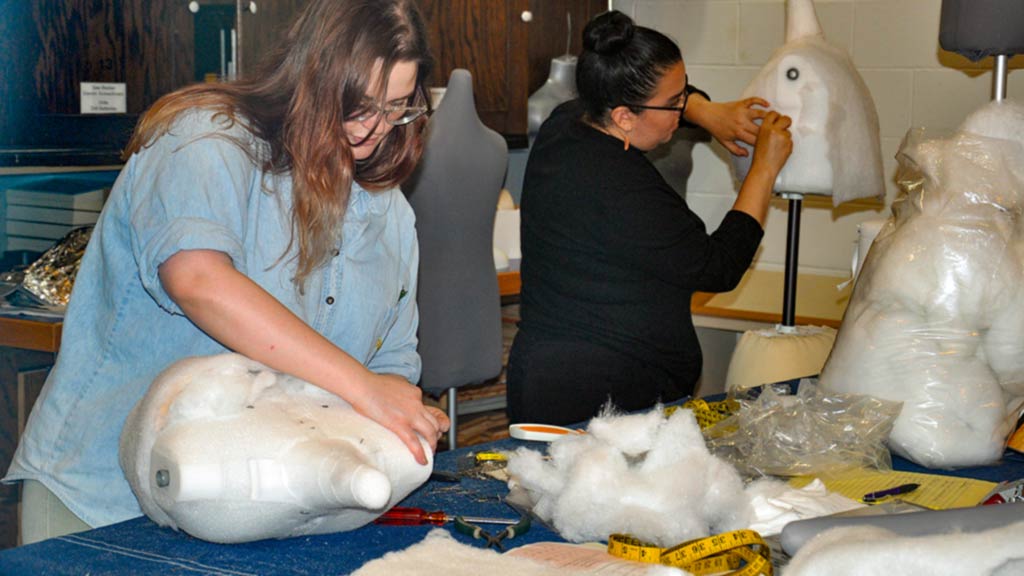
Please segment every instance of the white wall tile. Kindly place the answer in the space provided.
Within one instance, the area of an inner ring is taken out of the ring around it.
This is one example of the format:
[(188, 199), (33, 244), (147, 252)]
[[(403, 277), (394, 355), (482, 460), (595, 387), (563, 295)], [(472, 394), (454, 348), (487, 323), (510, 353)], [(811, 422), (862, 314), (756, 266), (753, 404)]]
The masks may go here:
[(868, 87), (878, 113), (881, 133), (882, 137), (902, 137), (911, 125), (911, 113), (914, 73), (908, 70), (863, 70), (861, 75)]
[(914, 76), (914, 87), (912, 125), (916, 127), (924, 127), (931, 131), (948, 131), (956, 128), (969, 113), (987, 102), (991, 99), (991, 72), (971, 75), (962, 71), (945, 69), (915, 71)]
[(687, 60), (687, 72), (693, 84), (706, 92), (715, 101), (730, 101), (739, 99), (741, 93), (753, 79), (759, 71), (758, 67), (692, 66)]
[(902, 67), (925, 67), (936, 68), (940, 66), (938, 55), (938, 37), (941, 0), (884, 0), (880, 1), (861, 1), (856, 4), (854, 12), (854, 62), (860, 68), (881, 67), (885, 68)]
[(720, 144), (716, 142), (712, 144), (704, 143), (694, 146), (692, 155), (693, 161), (693, 171), (685, 189), (690, 193), (717, 194), (725, 196), (734, 197), (736, 188), (732, 172), (729, 153)]
[(816, 11), (824, 36), (830, 43), (842, 48), (848, 53), (852, 55), (853, 51), (854, 31), (854, 6), (851, 1), (839, 2), (823, 2), (819, 1), (815, 3)]
[(674, 39), (679, 45), (689, 64), (735, 64), (738, 28), (738, 3), (734, 1), (683, 1), (655, 2), (649, 1), (636, 3), (636, 21), (641, 24), (659, 30)]
[(1007, 94), (1008, 98), (1013, 98), (1017, 100), (1024, 100), (1024, 72), (1018, 71), (1009, 71), (1007, 83)]
[(747, 1), (740, 4), (739, 13), (738, 64), (760, 66), (767, 62), (775, 51), (783, 44), (785, 35), (785, 10), (784, 3), (779, 1), (767, 2), (751, 2)]
[(686, 199), (687, 204), (695, 213), (699, 215), (704, 222), (709, 232), (717, 229), (725, 215), (731, 208), (734, 203), (735, 197), (727, 197), (717, 194), (709, 194), (695, 193), (691, 191), (687, 194)]
[[(826, 272), (841, 274), (850, 271), (853, 245), (857, 238), (857, 227), (863, 220), (888, 217), (888, 210), (881, 207), (873, 208), (862, 208), (856, 211), (831, 210), (820, 205), (810, 206), (805, 202), (801, 212), (800, 240), (797, 266), (803, 271)], [(755, 265), (772, 269), (782, 269), (785, 263), (789, 202), (776, 197), (773, 202), (767, 219), (762, 247), (755, 261)]]

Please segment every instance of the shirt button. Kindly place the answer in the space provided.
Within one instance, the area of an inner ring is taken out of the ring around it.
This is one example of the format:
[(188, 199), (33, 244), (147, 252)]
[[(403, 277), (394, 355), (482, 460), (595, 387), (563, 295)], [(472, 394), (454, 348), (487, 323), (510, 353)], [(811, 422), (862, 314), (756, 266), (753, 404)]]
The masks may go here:
[(332, 296), (330, 296), (326, 298), (326, 303), (329, 305), (333, 305), (333, 304), (335, 300)]

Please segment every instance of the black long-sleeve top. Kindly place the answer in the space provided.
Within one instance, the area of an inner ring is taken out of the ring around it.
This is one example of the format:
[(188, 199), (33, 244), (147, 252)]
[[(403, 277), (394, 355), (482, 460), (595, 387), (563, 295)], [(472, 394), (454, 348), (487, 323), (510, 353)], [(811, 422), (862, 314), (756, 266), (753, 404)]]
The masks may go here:
[(764, 232), (758, 222), (745, 212), (729, 211), (716, 231), (709, 235), (702, 220), (693, 212), (639, 149), (623, 150), (623, 142), (584, 123), (579, 102), (572, 101), (557, 108), (541, 128), (527, 163), (521, 204), (522, 280), (520, 329), (534, 339), (583, 340), (610, 348), (665, 371), (678, 384), (693, 386), (700, 374), (702, 358), (690, 311), (691, 298), (694, 291), (722, 292), (734, 289), (750, 264)]

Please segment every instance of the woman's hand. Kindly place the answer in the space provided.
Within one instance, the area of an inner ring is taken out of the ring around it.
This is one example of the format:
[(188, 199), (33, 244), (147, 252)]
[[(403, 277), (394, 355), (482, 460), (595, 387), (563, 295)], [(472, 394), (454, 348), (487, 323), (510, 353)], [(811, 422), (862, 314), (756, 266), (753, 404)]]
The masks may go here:
[(755, 143), (754, 154), (751, 167), (751, 172), (758, 170), (768, 170), (773, 181), (785, 164), (793, 149), (792, 137), (789, 128), (792, 122), (791, 118), (774, 111), (768, 111), (762, 121)]
[(760, 98), (753, 97), (731, 102), (718, 103), (709, 101), (699, 94), (694, 93), (688, 106), (686, 118), (705, 129), (733, 155), (744, 157), (748, 155), (748, 151), (737, 143), (742, 142), (754, 146), (760, 129), (756, 121), (767, 116), (769, 103)]
[(792, 138), (789, 130), (791, 119), (774, 111), (767, 111), (763, 119), (756, 140), (751, 166), (742, 184), (733, 209), (749, 214), (764, 226), (771, 196), (776, 178), (790, 155), (793, 147)]
[(423, 464), (428, 462), (418, 437), (422, 436), (434, 450), (441, 435), (449, 429), (450, 421), (443, 411), (423, 404), (421, 390), (400, 376), (387, 374), (381, 375), (370, 373), (364, 394), (353, 395), (352, 405), (356, 411), (395, 433), (412, 453), (418, 463)]

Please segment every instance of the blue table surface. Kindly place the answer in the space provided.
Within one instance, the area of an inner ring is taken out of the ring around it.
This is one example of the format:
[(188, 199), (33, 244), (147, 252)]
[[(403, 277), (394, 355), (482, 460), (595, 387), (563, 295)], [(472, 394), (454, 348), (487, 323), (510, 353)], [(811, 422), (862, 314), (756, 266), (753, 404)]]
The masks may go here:
[[(336, 575), (350, 573), (369, 561), (391, 551), (403, 549), (423, 539), (433, 526), (384, 526), (371, 524), (350, 532), (228, 545), (209, 543), (168, 528), (160, 528), (145, 516), (113, 525), (0, 552), (0, 574), (65, 575), (149, 574), (174, 575)], [(501, 500), (508, 492), (505, 482), (464, 477), (457, 484), (431, 480), (412, 493), (402, 504), (460, 515), (514, 517), (518, 514)], [(893, 466), (896, 470), (945, 474), (994, 481), (1024, 478), (1024, 456), (1009, 451), (999, 465), (946, 471), (928, 470), (895, 456)], [(435, 470), (454, 471), (472, 461), (472, 453), (485, 450), (512, 450), (522, 445), (543, 450), (542, 444), (507, 439), (437, 454)], [(505, 543), (507, 548), (540, 541), (565, 541), (557, 534), (538, 522), (527, 533)], [(471, 539), (446, 526), (456, 539), (465, 543), (475, 543)]]

